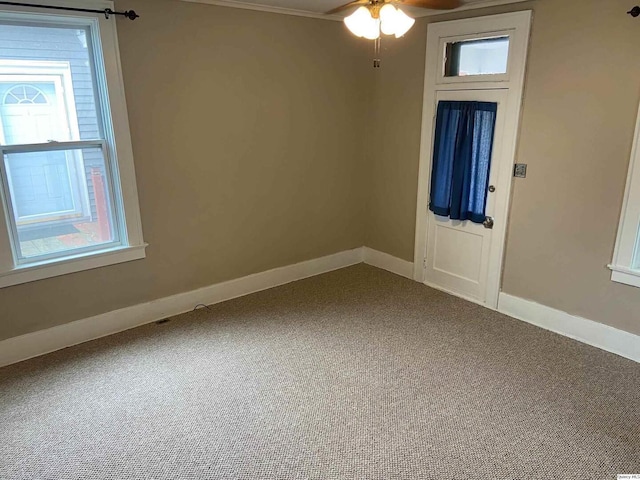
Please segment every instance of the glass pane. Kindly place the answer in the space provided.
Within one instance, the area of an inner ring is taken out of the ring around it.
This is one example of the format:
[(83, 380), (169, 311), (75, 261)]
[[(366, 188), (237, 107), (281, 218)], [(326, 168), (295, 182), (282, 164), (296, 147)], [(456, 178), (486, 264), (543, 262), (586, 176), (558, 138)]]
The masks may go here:
[(74, 250), (89, 249), (118, 241), (113, 214), (113, 208), (102, 149), (98, 148), (79, 149), (5, 154), (4, 164), (11, 202), (12, 216), (10, 226), (17, 240), (18, 256), (22, 259), (66, 253)]
[(89, 30), (84, 28), (31, 25), (21, 25), (3, 22), (0, 26), (0, 143), (6, 145), (102, 139), (96, 98)]
[(447, 44), (445, 71), (445, 76), (450, 77), (476, 75), (503, 74), (507, 73), (507, 67), (509, 47), (509, 37), (500, 37), (477, 40), (455, 42)]

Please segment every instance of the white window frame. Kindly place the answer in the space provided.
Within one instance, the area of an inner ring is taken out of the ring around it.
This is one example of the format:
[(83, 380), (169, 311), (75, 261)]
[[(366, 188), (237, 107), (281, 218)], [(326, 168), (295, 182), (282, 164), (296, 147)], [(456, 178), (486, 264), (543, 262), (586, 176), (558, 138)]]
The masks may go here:
[[(112, 121), (104, 123), (104, 140), (95, 142), (109, 149), (110, 161), (106, 168), (111, 167), (115, 206), (119, 217), (120, 243), (107, 248), (82, 252), (71, 251), (68, 256), (21, 264), (16, 260), (7, 220), (2, 215), (9, 216), (8, 202), (4, 201), (0, 212), (0, 288), (104, 266), (145, 258), (146, 244), (143, 239), (130, 133), (120, 61), (115, 16), (108, 19), (101, 13), (70, 12), (12, 6), (0, 6), (0, 17), (21, 21), (58, 21), (83, 27), (90, 26), (97, 81), (103, 80), (107, 91), (98, 98), (103, 117)], [(80, 8), (94, 8), (98, 10), (114, 9), (114, 2), (103, 0), (54, 0), (43, 0), (39, 3)], [(72, 149), (74, 142), (60, 143)]]
[(639, 110), (629, 168), (615, 249), (612, 263), (608, 266), (612, 271), (611, 281), (622, 283), (640, 288), (640, 110)]

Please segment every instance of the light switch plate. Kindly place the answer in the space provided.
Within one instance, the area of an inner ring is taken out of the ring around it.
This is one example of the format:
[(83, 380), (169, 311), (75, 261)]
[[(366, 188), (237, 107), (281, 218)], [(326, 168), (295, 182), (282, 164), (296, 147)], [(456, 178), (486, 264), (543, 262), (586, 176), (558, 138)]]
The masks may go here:
[(514, 171), (514, 177), (521, 178), (526, 178), (527, 172), (527, 164), (523, 164), (519, 163), (515, 164)]

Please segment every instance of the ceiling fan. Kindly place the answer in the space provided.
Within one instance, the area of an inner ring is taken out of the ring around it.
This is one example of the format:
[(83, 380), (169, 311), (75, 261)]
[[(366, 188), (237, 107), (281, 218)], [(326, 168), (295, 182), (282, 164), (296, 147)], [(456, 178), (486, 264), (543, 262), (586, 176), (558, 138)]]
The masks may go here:
[(457, 9), (462, 4), (462, 0), (355, 0), (326, 12), (331, 15), (353, 8), (358, 7), (353, 13), (345, 18), (344, 22), (347, 27), (354, 35), (374, 41), (375, 54), (374, 63), (374, 68), (380, 67), (380, 61), (379, 56), (381, 35), (392, 35), (399, 38), (409, 31), (415, 22), (414, 18), (410, 17), (396, 6), (404, 6), (443, 10)]

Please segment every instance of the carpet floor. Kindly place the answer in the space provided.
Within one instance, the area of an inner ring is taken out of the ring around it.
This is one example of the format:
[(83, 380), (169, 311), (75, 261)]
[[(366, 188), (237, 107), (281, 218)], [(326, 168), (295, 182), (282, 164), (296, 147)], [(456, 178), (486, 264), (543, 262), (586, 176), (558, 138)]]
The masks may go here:
[(0, 480), (25, 479), (286, 479), (615, 479), (618, 473), (640, 473), (640, 365), (368, 266), (358, 265), (174, 317), (167, 323), (149, 325), (0, 369)]

